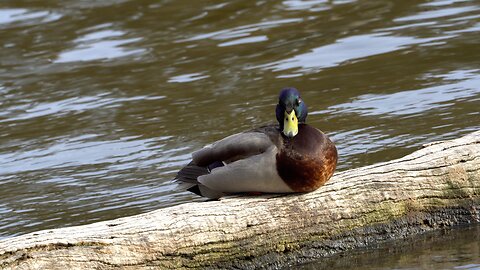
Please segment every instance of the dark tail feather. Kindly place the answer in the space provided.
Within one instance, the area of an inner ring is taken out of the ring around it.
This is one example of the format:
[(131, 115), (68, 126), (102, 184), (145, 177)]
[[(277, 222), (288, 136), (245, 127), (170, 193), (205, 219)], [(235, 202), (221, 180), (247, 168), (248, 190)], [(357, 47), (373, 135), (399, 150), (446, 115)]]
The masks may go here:
[(202, 175), (208, 174), (209, 172), (208, 168), (206, 167), (197, 166), (197, 165), (192, 162), (194, 161), (192, 161), (178, 172), (175, 178), (178, 181), (187, 183), (196, 184), (198, 183), (197, 178)]
[(206, 197), (212, 199), (217, 199), (225, 195), (224, 193), (220, 192), (210, 189), (203, 185), (199, 184), (196, 184), (198, 185), (193, 186), (187, 190), (200, 196)]
[(198, 195), (213, 199), (218, 199), (226, 194), (210, 189), (203, 185), (198, 182), (197, 178), (202, 175), (208, 174), (210, 172), (209, 168), (196, 165), (192, 161), (178, 172), (174, 180), (178, 184), (181, 189), (185, 189), (189, 191)]

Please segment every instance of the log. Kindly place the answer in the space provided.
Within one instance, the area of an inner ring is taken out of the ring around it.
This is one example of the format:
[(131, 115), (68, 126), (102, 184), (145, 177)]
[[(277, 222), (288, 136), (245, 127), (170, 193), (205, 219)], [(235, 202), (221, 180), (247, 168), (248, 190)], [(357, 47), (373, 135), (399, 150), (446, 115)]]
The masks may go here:
[(480, 130), (455, 140), (433, 143), (405, 157), (391, 161), (337, 173), (326, 185), (312, 193), (250, 197), (234, 196), (215, 201), (188, 203), (143, 214), (86, 225), (35, 232), (16, 237), (0, 240), (0, 269), (84, 269), (97, 268), (106, 269), (119, 268), (132, 269), (241, 268), (246, 269), (261, 268), (276, 268), (305, 262), (357, 247), (364, 247), (392, 239), (398, 239), (431, 230), (480, 221)]

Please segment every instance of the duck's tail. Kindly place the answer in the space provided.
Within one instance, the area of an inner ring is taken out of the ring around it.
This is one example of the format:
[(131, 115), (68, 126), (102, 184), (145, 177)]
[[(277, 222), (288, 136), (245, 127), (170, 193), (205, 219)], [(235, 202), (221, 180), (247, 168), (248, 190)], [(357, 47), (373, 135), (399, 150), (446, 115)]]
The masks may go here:
[(213, 164), (206, 167), (199, 166), (193, 163), (192, 161), (178, 172), (174, 180), (178, 185), (179, 189), (186, 190), (201, 196), (206, 197), (212, 199), (217, 199), (225, 195), (224, 193), (211, 189), (198, 182), (198, 177), (207, 174), (209, 174), (212, 169), (218, 167), (223, 166), (223, 164)]

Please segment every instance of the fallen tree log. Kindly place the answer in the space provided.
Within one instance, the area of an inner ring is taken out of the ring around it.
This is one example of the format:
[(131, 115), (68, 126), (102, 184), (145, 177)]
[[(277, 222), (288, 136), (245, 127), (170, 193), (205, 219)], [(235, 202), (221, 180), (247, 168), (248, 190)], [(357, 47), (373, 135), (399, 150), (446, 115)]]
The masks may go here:
[(390, 239), (396, 239), (438, 228), (480, 221), (480, 130), (461, 138), (450, 141), (433, 143), (401, 159), (337, 173), (325, 186), (314, 192), (306, 194), (276, 195), (253, 197), (229, 197), (218, 201), (190, 203), (129, 217), (87, 225), (42, 231), (0, 240), (0, 267), (7, 269), (34, 269), (136, 268), (155, 268), (168, 269), (191, 268), (274, 268), (313, 260), (333, 253)]

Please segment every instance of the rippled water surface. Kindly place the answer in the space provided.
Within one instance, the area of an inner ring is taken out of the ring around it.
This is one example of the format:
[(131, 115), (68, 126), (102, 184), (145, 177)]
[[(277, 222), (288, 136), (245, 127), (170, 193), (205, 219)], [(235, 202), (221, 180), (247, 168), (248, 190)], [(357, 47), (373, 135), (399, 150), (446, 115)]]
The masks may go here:
[(343, 254), (325, 258), (318, 262), (295, 267), (300, 270), (347, 269), (370, 270), (408, 270), (437, 269), (480, 270), (480, 225), (472, 225), (474, 226), (456, 228), (451, 230), (429, 233), (424, 235), (411, 237), (404, 240), (399, 240), (383, 244), (372, 250), (358, 250)]
[(191, 152), (217, 139), (274, 120), (274, 108), (279, 90), (287, 85), (300, 88), (310, 110), (309, 123), (329, 134), (336, 143), (340, 152), (339, 171), (400, 157), (431, 141), (453, 138), (480, 129), (480, 2), (456, 0), (420, 1), (310, 1), (291, 0), (277, 1), (152, 1), (134, 0), (76, 1), (0, 1), (0, 237), (8, 237), (42, 229), (89, 223), (130, 215), (198, 199), (188, 193), (176, 191), (170, 180), (181, 166), (187, 163)]

